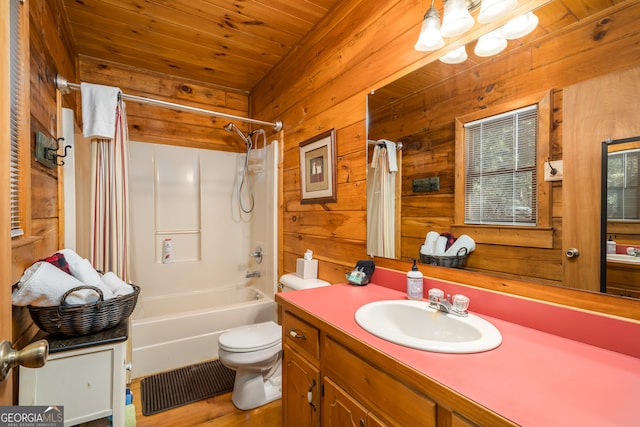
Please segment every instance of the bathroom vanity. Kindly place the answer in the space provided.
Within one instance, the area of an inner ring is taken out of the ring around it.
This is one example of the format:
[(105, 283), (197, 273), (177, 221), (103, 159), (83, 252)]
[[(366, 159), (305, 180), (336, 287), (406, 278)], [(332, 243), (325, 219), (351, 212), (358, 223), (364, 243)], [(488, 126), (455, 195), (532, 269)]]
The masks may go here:
[[(398, 345), (369, 334), (356, 323), (353, 316), (358, 308), (372, 301), (406, 299), (406, 294), (395, 289), (375, 284), (360, 287), (341, 284), (328, 287), (277, 295), (283, 328), (284, 363), (283, 368), (283, 425), (288, 426), (369, 426), (392, 425), (448, 426), (579, 425), (639, 425), (640, 416), (635, 409), (634, 397), (640, 382), (640, 359), (635, 355), (625, 354), (569, 338), (483, 314), (478, 314), (496, 326), (503, 336), (503, 343), (492, 351), (468, 354), (450, 354), (427, 352)], [(608, 322), (613, 319), (566, 308), (534, 302), (509, 296), (498, 296), (512, 300), (494, 301), (504, 307), (505, 302), (515, 304), (514, 311), (530, 313), (539, 309), (540, 316), (554, 316), (558, 322), (580, 328), (593, 328), (599, 321)], [(459, 284), (438, 282), (447, 291), (457, 292)], [(483, 297), (473, 291), (470, 312), (474, 311), (474, 299)], [(637, 332), (638, 324), (629, 323), (627, 332)], [(435, 284), (432, 280), (425, 280), (425, 289)], [(484, 292), (489, 299), (497, 298), (497, 294)]]

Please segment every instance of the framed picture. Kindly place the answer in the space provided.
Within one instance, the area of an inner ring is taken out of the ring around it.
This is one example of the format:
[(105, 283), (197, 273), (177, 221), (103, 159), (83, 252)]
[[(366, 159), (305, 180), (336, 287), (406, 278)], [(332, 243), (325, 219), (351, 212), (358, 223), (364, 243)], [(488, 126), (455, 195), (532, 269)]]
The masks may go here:
[(336, 175), (335, 152), (335, 129), (332, 129), (315, 137), (300, 143), (301, 199), (301, 203), (324, 203), (336, 201)]

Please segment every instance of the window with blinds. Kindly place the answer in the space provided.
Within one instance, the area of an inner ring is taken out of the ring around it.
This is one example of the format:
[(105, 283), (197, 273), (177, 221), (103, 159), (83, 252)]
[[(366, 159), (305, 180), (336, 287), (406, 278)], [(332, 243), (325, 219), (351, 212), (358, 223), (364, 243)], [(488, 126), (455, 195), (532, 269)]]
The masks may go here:
[(464, 124), (465, 130), (465, 204), (464, 208), (465, 224), (537, 226), (537, 144), (538, 110), (537, 104)]
[(23, 88), (24, 62), (23, 53), (24, 49), (22, 37), (23, 13), (23, 0), (10, 0), (10, 92), (11, 104), (10, 119), (11, 127), (10, 185), (11, 233), (11, 238), (24, 235), (21, 219), (20, 176), (20, 146), (21, 134), (24, 130), (22, 121), (24, 104), (23, 103)]
[(607, 220), (630, 221), (640, 221), (640, 150), (635, 149), (611, 153), (608, 155), (607, 178)]

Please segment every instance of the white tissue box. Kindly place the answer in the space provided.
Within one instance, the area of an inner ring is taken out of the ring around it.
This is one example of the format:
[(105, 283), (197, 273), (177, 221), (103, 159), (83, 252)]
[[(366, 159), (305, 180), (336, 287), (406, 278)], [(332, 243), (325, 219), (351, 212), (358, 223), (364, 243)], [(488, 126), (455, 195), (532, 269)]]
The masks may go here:
[(303, 279), (313, 279), (317, 278), (318, 268), (318, 260), (316, 259), (307, 260), (302, 258), (297, 258), (296, 275)]

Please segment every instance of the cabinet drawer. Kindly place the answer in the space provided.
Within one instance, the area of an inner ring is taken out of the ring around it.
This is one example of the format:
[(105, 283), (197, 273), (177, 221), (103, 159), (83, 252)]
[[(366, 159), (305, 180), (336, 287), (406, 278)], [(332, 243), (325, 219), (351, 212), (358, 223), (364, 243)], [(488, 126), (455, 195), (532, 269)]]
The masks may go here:
[(283, 333), (286, 341), (291, 347), (312, 357), (313, 359), (318, 360), (319, 356), (319, 333), (318, 329), (288, 312), (285, 312), (283, 322)]
[(424, 395), (406, 386), (375, 366), (370, 364), (327, 336), (323, 345), (323, 359), (326, 370), (324, 375), (330, 378), (347, 392), (391, 425), (435, 427), (436, 423), (436, 403)]

